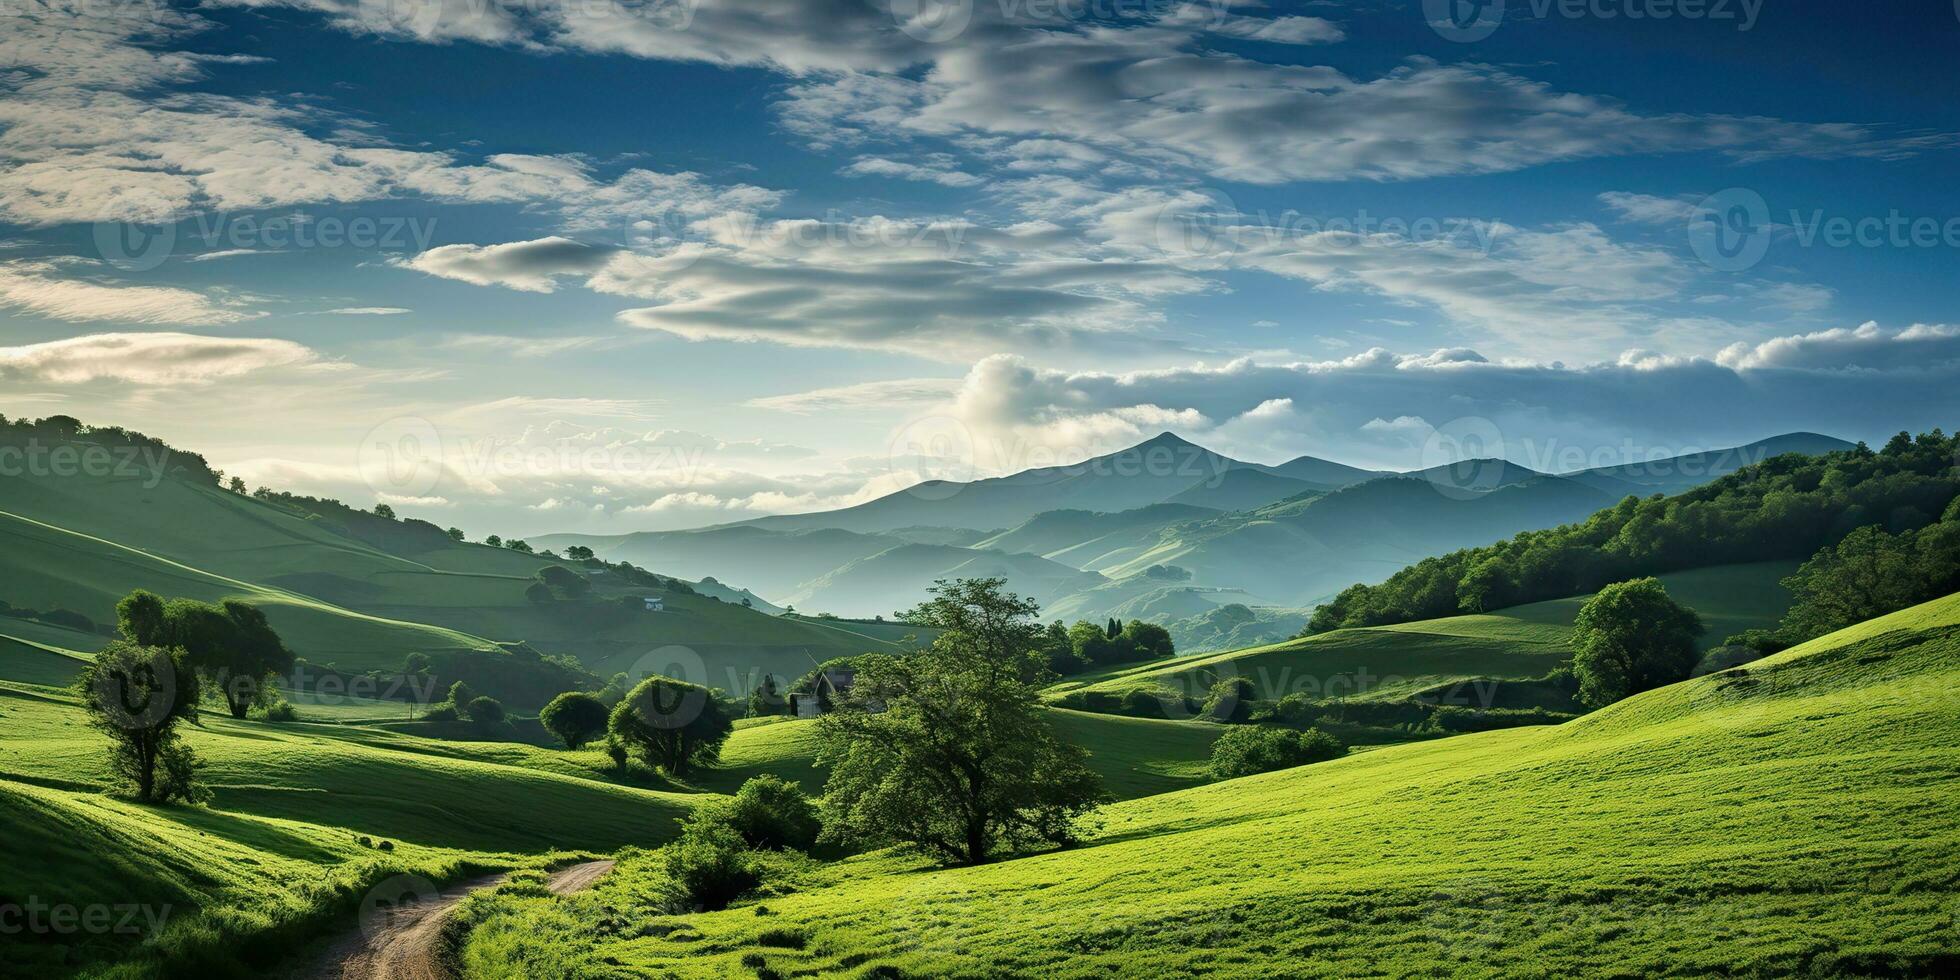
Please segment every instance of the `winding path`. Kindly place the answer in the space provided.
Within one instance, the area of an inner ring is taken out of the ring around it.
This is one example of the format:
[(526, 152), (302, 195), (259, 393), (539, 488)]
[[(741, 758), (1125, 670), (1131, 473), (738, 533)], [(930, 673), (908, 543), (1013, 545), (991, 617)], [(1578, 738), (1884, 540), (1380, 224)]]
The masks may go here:
[[(443, 925), (450, 911), (471, 892), (500, 884), (507, 877), (499, 873), (458, 883), (429, 901), (397, 910), (372, 936), (357, 931), (332, 945), (312, 963), (292, 974), (300, 980), (452, 980), (450, 972), (442, 960), (439, 947)], [(581, 863), (551, 874), (546, 885), (555, 894), (572, 894), (589, 888), (614, 867), (614, 860)]]

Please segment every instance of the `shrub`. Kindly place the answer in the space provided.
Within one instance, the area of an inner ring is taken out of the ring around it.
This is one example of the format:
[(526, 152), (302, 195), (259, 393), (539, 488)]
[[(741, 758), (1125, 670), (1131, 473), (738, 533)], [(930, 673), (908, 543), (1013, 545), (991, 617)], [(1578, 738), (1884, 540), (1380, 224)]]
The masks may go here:
[(728, 811), (729, 824), (750, 846), (755, 848), (809, 850), (822, 828), (815, 807), (797, 786), (778, 777), (765, 774), (749, 779), (737, 792)]
[(1137, 688), (1126, 692), (1122, 695), (1119, 708), (1121, 713), (1137, 717), (1162, 718), (1167, 714), (1163, 693), (1151, 688)]
[(804, 949), (807, 943), (807, 936), (802, 930), (791, 928), (776, 928), (763, 931), (757, 937), (754, 943), (758, 946), (799, 950)]
[(502, 703), (491, 697), (479, 696), (467, 703), (467, 714), (470, 720), (479, 724), (491, 725), (506, 721), (506, 713)]
[(575, 750), (606, 732), (609, 714), (607, 706), (592, 694), (581, 692), (566, 692), (556, 697), (543, 708), (539, 715), (540, 722), (569, 748)]
[(1241, 677), (1231, 677), (1217, 681), (1212, 687), (1203, 708), (1204, 715), (1211, 720), (1224, 723), (1245, 721), (1249, 715), (1256, 692), (1251, 680)]
[(691, 903), (703, 911), (720, 911), (760, 882), (751, 853), (742, 838), (729, 823), (726, 811), (719, 807), (703, 807), (685, 821), (682, 835), (665, 848), (666, 868), (669, 875)]
[(281, 696), (266, 704), (253, 707), (248, 716), (253, 720), (277, 723), (294, 722), (299, 720), (297, 709), (286, 699)]
[(1219, 779), (1233, 778), (1324, 761), (1345, 755), (1346, 750), (1337, 739), (1317, 729), (1298, 732), (1288, 729), (1246, 725), (1227, 731), (1216, 740), (1210, 767), (1213, 775)]
[(426, 721), (452, 721), (459, 720), (461, 713), (453, 702), (440, 702), (428, 706), (423, 713), (422, 719)]

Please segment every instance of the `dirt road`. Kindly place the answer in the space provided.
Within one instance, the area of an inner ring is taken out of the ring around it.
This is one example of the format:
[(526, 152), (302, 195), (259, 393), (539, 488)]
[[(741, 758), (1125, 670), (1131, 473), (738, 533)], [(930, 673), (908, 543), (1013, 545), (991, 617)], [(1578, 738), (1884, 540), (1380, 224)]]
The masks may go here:
[[(356, 932), (335, 943), (314, 962), (292, 974), (299, 980), (451, 980), (451, 976), (439, 953), (442, 927), (450, 911), (470, 892), (499, 884), (507, 877), (499, 873), (459, 883), (429, 899), (396, 908), (376, 923), (369, 933)], [(551, 874), (546, 885), (555, 894), (570, 894), (587, 889), (613, 868), (613, 860), (582, 863)]]

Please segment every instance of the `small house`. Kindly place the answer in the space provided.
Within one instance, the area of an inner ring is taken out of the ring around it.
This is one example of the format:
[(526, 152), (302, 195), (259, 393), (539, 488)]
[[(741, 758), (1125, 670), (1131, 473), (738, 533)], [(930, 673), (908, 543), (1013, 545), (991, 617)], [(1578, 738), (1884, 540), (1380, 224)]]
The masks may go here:
[(664, 612), (664, 598), (657, 596), (648, 596), (644, 598), (644, 609), (648, 612)]

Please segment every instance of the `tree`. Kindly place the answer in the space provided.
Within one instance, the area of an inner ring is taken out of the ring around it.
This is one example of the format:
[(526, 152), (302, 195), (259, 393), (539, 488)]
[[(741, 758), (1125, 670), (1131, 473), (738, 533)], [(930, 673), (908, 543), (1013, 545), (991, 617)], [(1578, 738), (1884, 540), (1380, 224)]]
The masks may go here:
[(390, 505), (383, 503), (378, 503), (375, 507), (373, 512), (378, 517), (388, 520), (396, 520), (396, 513)]
[(592, 548), (581, 545), (573, 545), (566, 548), (565, 555), (568, 559), (580, 561), (591, 560), (596, 556)]
[(1175, 644), (1169, 631), (1162, 626), (1132, 619), (1123, 629), (1117, 641), (1130, 647), (1130, 656), (1125, 659), (1156, 659), (1172, 657), (1175, 653)]
[(1594, 708), (1602, 707), (1638, 693), (1688, 678), (1698, 659), (1695, 641), (1705, 629), (1695, 612), (1673, 601), (1659, 581), (1651, 577), (1608, 585), (1582, 606), (1575, 621), (1573, 670), (1579, 681), (1578, 700)]
[(1043, 661), (1035, 604), (1005, 591), (1003, 579), (937, 581), (930, 599), (902, 617), (909, 623), (940, 631), (930, 647), (896, 656), (861, 658), (855, 683), (836, 711), (818, 723), (818, 758), (830, 771), (823, 802), (824, 839), (865, 846), (900, 844), (957, 864), (980, 864), (1000, 849), (1074, 842), (1076, 823), (1105, 799), (1099, 777), (1085, 765), (1086, 752), (1059, 738), (1039, 700), (1040, 685), (1052, 678)]
[(468, 702), (466, 711), (469, 719), (473, 722), (485, 725), (492, 725), (506, 721), (506, 710), (499, 700), (486, 696), (479, 696)]
[(244, 495), (248, 492), (247, 486), (244, 480), (236, 476), (232, 476), (229, 482), (229, 490), (234, 493)]
[(540, 723), (561, 740), (569, 749), (576, 750), (605, 733), (608, 726), (609, 712), (605, 704), (592, 694), (575, 691), (561, 694), (546, 705), (539, 714)]
[(765, 774), (751, 778), (742, 785), (729, 805), (727, 816), (729, 824), (752, 848), (808, 850), (815, 842), (822, 828), (816, 809), (798, 786), (773, 775)]
[(459, 716), (467, 717), (467, 710), (469, 703), (475, 699), (476, 695), (472, 688), (466, 682), (459, 680), (451, 685), (448, 693), (447, 702)]
[(505, 542), (504, 547), (509, 550), (527, 554), (533, 553), (533, 548), (525, 541), (521, 539), (513, 539)]
[(1793, 604), (1784, 622), (1784, 631), (1793, 642), (1815, 637), (1921, 602), (1924, 574), (1914, 546), (1916, 535), (1895, 536), (1873, 525), (1852, 530), (1838, 545), (1825, 547), (1781, 583), (1793, 594)]
[(271, 626), (264, 613), (255, 606), (235, 599), (225, 599), (220, 607), (233, 628), (226, 647), (198, 665), (217, 683), (233, 718), (243, 718), (252, 707), (266, 702), (272, 690), (267, 679), (293, 670), (295, 655)]
[(451, 527), (446, 529), (445, 533), (451, 540), (459, 543), (465, 541), (466, 537), (465, 532), (458, 527)]
[(720, 749), (733, 729), (728, 703), (719, 691), (657, 674), (642, 681), (612, 710), (609, 731), (614, 738), (639, 754), (648, 764), (679, 778), (699, 766), (712, 764), (719, 759)]
[(195, 801), (201, 794), (194, 781), (195, 756), (175, 729), (182, 720), (197, 721), (199, 693), (197, 678), (182, 650), (143, 645), (120, 639), (106, 646), (80, 674), (77, 684), (90, 725), (111, 739), (110, 761), (113, 772), (125, 782), (142, 802), (166, 803), (175, 800)]
[(492, 548), (502, 547), (503, 542), (499, 535), (491, 534), (485, 538), (484, 543)]
[(166, 614), (165, 602), (154, 593), (139, 589), (127, 594), (117, 605), (118, 631), (124, 639), (141, 646), (154, 646), (161, 643)]
[(1333, 736), (1312, 727), (1304, 731), (1264, 726), (1241, 726), (1227, 731), (1214, 742), (1210, 770), (1215, 779), (1228, 779), (1324, 761), (1342, 756), (1347, 750)]

